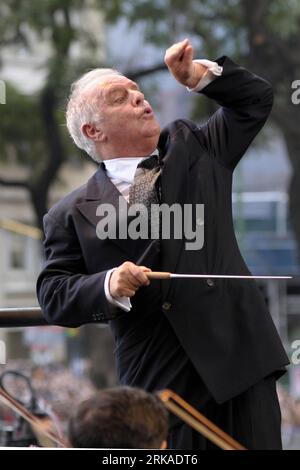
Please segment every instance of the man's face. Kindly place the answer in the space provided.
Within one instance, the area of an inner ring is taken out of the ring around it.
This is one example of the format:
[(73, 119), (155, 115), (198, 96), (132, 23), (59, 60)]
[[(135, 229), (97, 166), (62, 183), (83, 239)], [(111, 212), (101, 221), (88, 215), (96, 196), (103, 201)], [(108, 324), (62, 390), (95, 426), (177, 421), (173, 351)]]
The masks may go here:
[(136, 83), (123, 76), (116, 76), (112, 75), (100, 84), (101, 90), (99, 104), (100, 110), (103, 117), (103, 121), (100, 126), (102, 131), (105, 135), (106, 140), (105, 143), (111, 151), (111, 157), (116, 156), (132, 156), (141, 155), (144, 148), (146, 153), (150, 152), (156, 148), (160, 132), (160, 126), (154, 115), (151, 107), (145, 99), (143, 94)]

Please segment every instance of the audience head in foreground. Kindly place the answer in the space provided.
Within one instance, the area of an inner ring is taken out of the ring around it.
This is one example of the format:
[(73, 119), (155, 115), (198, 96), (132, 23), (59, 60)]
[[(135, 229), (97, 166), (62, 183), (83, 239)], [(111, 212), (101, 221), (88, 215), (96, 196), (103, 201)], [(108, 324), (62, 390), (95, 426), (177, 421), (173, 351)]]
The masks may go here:
[(120, 448), (153, 449), (166, 448), (168, 429), (168, 413), (163, 404), (158, 397), (143, 390), (129, 387), (119, 387), (99, 391), (89, 399), (81, 403), (69, 421), (69, 441), (72, 446), (78, 448)]

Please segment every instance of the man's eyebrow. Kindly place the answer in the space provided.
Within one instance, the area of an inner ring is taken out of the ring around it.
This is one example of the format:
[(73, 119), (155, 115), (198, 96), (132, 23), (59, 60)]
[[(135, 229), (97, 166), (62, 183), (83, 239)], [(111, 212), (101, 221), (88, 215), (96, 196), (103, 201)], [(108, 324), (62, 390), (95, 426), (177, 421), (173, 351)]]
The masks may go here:
[[(113, 85), (113, 84), (109, 87), (108, 92), (108, 94), (111, 94), (115, 92), (120, 91), (126, 90), (126, 88), (124, 88), (124, 86), (117, 84), (119, 85)], [(139, 86), (135, 83), (133, 82), (129, 84), (129, 88), (132, 89), (140, 90)]]
[(140, 88), (137, 83), (133, 82), (130, 84), (130, 87), (135, 89), (140, 90)]

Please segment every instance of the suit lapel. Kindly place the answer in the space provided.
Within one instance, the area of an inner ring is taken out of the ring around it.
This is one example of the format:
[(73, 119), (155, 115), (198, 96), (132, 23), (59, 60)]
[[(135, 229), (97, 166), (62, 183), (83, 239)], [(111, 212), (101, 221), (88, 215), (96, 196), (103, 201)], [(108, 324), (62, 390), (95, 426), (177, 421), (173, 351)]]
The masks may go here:
[[(183, 205), (187, 200), (188, 163), (189, 157), (185, 143), (185, 138), (183, 135), (184, 128), (177, 128), (175, 132), (168, 136), (162, 134), (160, 141), (160, 152), (165, 155), (162, 160), (161, 187), (161, 202), (167, 204), (169, 207), (176, 203)], [(184, 238), (184, 233), (181, 239), (174, 239), (174, 236), (170, 239), (162, 240), (162, 263), (161, 267), (162, 271), (175, 272), (183, 248)], [(166, 280), (162, 282), (162, 288), (163, 298), (167, 298), (171, 282)]]
[(97, 215), (97, 208), (102, 204), (110, 204), (112, 209), (116, 215), (116, 237), (110, 237), (110, 241), (118, 246), (122, 251), (126, 252), (129, 260), (134, 260), (141, 250), (145, 243), (145, 240), (132, 240), (128, 238), (122, 239), (118, 237), (120, 223), (126, 228), (132, 217), (127, 217), (128, 204), (121, 194), (107, 176), (106, 172), (101, 165), (98, 170), (90, 179), (87, 184), (86, 199), (84, 202), (77, 204), (77, 208), (86, 220), (88, 220), (95, 228), (95, 237), (97, 225), (103, 216)]

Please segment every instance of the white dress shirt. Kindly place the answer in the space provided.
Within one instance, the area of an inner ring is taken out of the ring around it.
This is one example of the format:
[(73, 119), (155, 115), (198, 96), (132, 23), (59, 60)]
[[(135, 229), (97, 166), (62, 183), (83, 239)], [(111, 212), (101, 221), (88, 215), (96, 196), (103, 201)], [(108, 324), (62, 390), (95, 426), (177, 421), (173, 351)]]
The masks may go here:
[[(128, 202), (129, 198), (129, 191), (130, 187), (133, 182), (136, 170), (138, 165), (145, 157), (120, 157), (104, 161), (107, 174), (111, 181)], [(194, 61), (206, 66), (207, 70), (194, 88), (186, 88), (190, 91), (199, 92), (217, 77), (222, 75), (223, 67), (214, 62), (204, 59)], [(112, 297), (109, 288), (109, 283), (112, 272), (117, 268), (113, 268), (107, 272), (104, 285), (105, 294), (108, 301), (112, 304), (128, 312), (132, 307), (129, 297), (120, 297), (118, 298)]]

